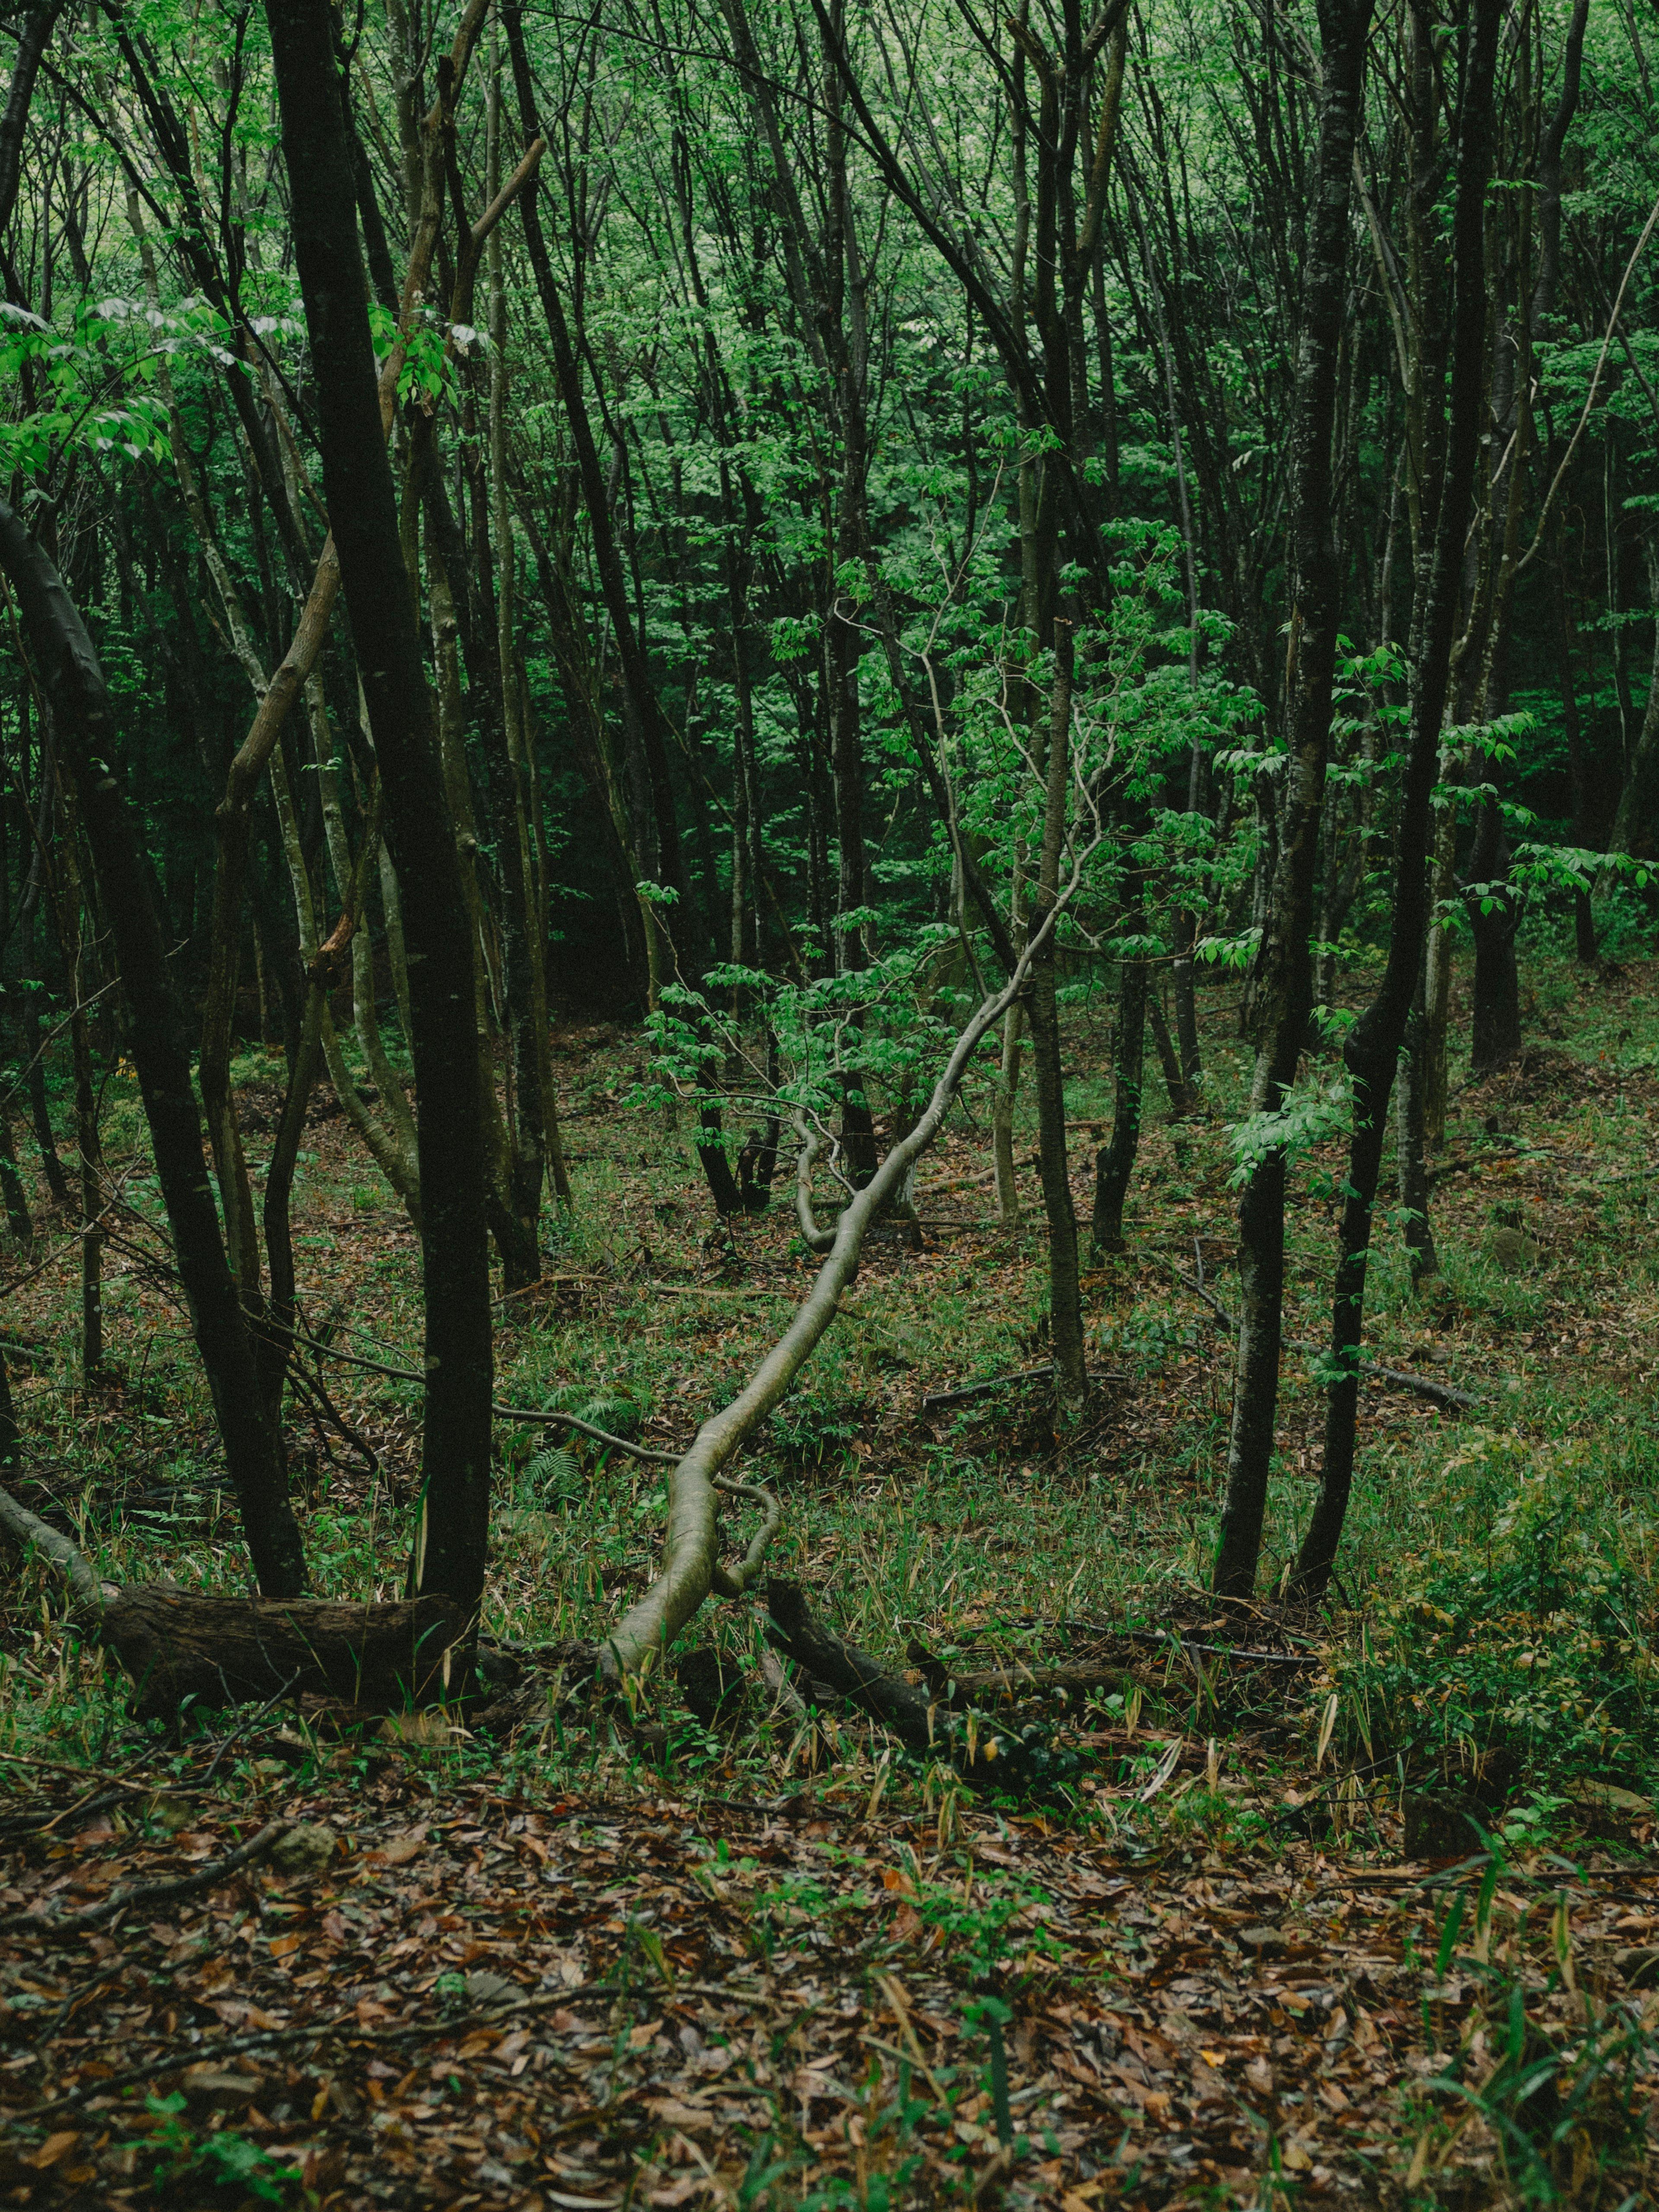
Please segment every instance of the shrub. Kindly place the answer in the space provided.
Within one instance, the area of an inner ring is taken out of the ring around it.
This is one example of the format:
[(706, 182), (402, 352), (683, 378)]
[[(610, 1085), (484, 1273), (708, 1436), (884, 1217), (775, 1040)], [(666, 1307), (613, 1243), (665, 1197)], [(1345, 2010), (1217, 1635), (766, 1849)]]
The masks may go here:
[(1479, 1431), (1446, 1467), (1433, 1524), (1458, 1532), (1449, 1542), (1405, 1557), (1394, 1596), (1370, 1620), (1340, 1668), (1342, 1707), (1375, 1760), (1401, 1753), (1413, 1764), (1480, 1773), (1496, 1763), (1535, 1784), (1589, 1776), (1644, 1785), (1659, 1773), (1659, 1684), (1652, 1647), (1654, 1524), (1612, 1497), (1584, 1445), (1565, 1441), (1533, 1447), (1520, 1437)]

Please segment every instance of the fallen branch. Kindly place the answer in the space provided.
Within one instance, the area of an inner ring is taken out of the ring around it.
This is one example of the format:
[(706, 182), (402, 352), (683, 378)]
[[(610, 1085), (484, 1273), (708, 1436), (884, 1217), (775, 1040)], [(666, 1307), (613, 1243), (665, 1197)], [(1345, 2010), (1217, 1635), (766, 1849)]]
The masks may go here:
[[(969, 1401), (1000, 1390), (1011, 1385), (1050, 1377), (1054, 1370), (1051, 1362), (1026, 1370), (1018, 1370), (981, 1382), (924, 1396), (921, 1401), (922, 1413)], [(1130, 1379), (1120, 1370), (1091, 1370), (1087, 1375), (1091, 1382), (1124, 1382)]]
[(34, 1941), (54, 1942), (76, 1936), (114, 1917), (129, 1906), (180, 1897), (216, 1887), (228, 1876), (262, 1857), (295, 1825), (292, 1821), (278, 1820), (267, 1823), (255, 1835), (219, 1859), (185, 1876), (135, 1884), (113, 1893), (101, 1903), (73, 1914), (51, 1917), (27, 1911), (15, 1912), (0, 1919), (0, 1936), (26, 1930)]
[(65, 1579), (76, 1602), (95, 1613), (101, 1612), (107, 1595), (113, 1595), (114, 1586), (105, 1584), (76, 1545), (17, 1502), (8, 1492), (0, 1488), (0, 1525), (21, 1547), (34, 1548), (48, 1559)]
[(937, 1705), (858, 1646), (842, 1641), (816, 1616), (799, 1584), (774, 1577), (767, 1585), (766, 1602), (771, 1625), (787, 1657), (805, 1674), (877, 1718), (918, 1757), (947, 1751), (947, 1742), (934, 1723)]
[[(1046, 942), (1078, 881), (1092, 844), (1077, 856), (1067, 893), (1049, 907), (1004, 988), (983, 1002), (963, 1028), (927, 1103), (906, 1136), (891, 1146), (871, 1180), (842, 1209), (834, 1234), (818, 1231), (812, 1214), (809, 1182), (797, 1166), (797, 1209), (804, 1235), (826, 1255), (815, 1282), (788, 1326), (732, 1402), (705, 1421), (671, 1476), (662, 1571), (651, 1587), (616, 1626), (605, 1646), (604, 1665), (612, 1677), (637, 1674), (649, 1657), (672, 1644), (713, 1590), (717, 1539), (714, 1479), (785, 1395), (831, 1323), (854, 1273), (866, 1233), (902, 1190), (913, 1167), (938, 1135), (978, 1044), (1024, 990), (1032, 959)], [(803, 1153), (813, 1150), (810, 1132)]]
[[(1433, 1402), (1456, 1410), (1477, 1409), (1481, 1401), (1474, 1395), (1421, 1376), (1362, 1359), (1357, 1364), (1361, 1375), (1411, 1392)], [(1240, 1324), (1205, 1286), (1177, 1269), (1178, 1279), (1201, 1298), (1226, 1328), (1236, 1335)], [(1320, 1348), (1304, 1340), (1286, 1336), (1284, 1340), (1285, 1347), (1310, 1357), (1320, 1357)]]

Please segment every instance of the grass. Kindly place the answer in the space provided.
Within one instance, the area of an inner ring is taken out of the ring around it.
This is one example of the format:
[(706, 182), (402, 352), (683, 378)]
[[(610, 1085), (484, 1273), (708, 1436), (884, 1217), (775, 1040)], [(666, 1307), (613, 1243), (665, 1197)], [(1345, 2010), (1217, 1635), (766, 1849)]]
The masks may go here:
[[(842, 1632), (893, 1655), (911, 1638), (1018, 1637), (1030, 1620), (1146, 1619), (1203, 1582), (1220, 1508), (1231, 1383), (1228, 1342), (1180, 1278), (1198, 1237), (1224, 1297), (1234, 1212), (1226, 1121), (1239, 1111), (1248, 1072), (1225, 986), (1202, 997), (1212, 1119), (1172, 1128), (1155, 1084), (1127, 1223), (1129, 1249), (1085, 1278), (1091, 1358), (1115, 1373), (1074, 1436), (1057, 1441), (1041, 1387), (1021, 1387), (921, 1420), (921, 1395), (1040, 1364), (1045, 1354), (1044, 1242), (1034, 1173), (1021, 1170), (1026, 1220), (1017, 1231), (935, 1228), (922, 1255), (884, 1237), (867, 1255), (841, 1321), (744, 1462), (786, 1498), (776, 1569), (817, 1584)], [(1355, 1615), (1382, 1607), (1500, 1509), (1446, 1473), (1475, 1425), (1537, 1453), (1566, 1443), (1593, 1475), (1579, 1509), (1639, 1550), (1659, 1472), (1659, 1435), (1639, 1414), (1659, 1304), (1659, 1252), (1648, 1236), (1659, 1007), (1651, 961), (1590, 984), (1559, 961), (1533, 966), (1536, 1016), (1566, 1032), (1516, 1072), (1471, 1089), (1457, 1069), (1446, 1159), (1465, 1164), (1436, 1191), (1443, 1273), (1413, 1295), (1396, 1229), (1378, 1233), (1367, 1327), (1371, 1356), (1479, 1391), (1479, 1420), (1457, 1422), (1402, 1395), (1367, 1395), (1340, 1596)], [(758, 1219), (714, 1223), (684, 1122), (620, 1107), (639, 1048), (613, 1035), (577, 1042), (560, 1060), (577, 1213), (553, 1228), (555, 1286), (499, 1310), (496, 1397), (526, 1406), (632, 1401), (653, 1443), (683, 1439), (742, 1382), (811, 1278), (782, 1196)], [(118, 1581), (170, 1574), (185, 1586), (246, 1587), (247, 1570), (184, 1317), (155, 1261), (159, 1237), (131, 1079), (118, 1071), (106, 1086), (106, 1146), (135, 1210), (106, 1258), (108, 1349), (122, 1379), (85, 1392), (75, 1374), (77, 1281), (64, 1226), (48, 1231), (54, 1261), (10, 1302), (7, 1324), (33, 1352), (15, 1374), (37, 1506), (49, 1492), (100, 1571)], [(662, 1473), (580, 1443), (532, 1475), (546, 1433), (501, 1426), (498, 1522), (487, 1626), (520, 1639), (598, 1637), (654, 1569), (665, 1503)], [(295, 1196), (296, 1240), (308, 1322), (362, 1356), (410, 1365), (419, 1346), (418, 1249), (398, 1206), (336, 1117), (308, 1130)], [(379, 1482), (343, 1437), (293, 1417), (294, 1469), (317, 1589), (331, 1595), (392, 1595), (401, 1587), (419, 1436), (416, 1388), (342, 1366), (330, 1372), (336, 1405), (381, 1462)], [(97, 1656), (64, 1650), (46, 1625), (57, 1597), (39, 1578), (11, 1599), (0, 1745), (24, 1752), (106, 1732), (115, 1687)], [(1300, 1355), (1286, 1355), (1261, 1586), (1270, 1591), (1294, 1554), (1316, 1483), (1323, 1401)], [(1290, 1331), (1316, 1342), (1327, 1327), (1334, 1146), (1298, 1173), (1290, 1224)], [(981, 1223), (990, 1207), (988, 1098), (980, 1092), (923, 1167), (922, 1213)], [(1109, 1115), (1103, 1015), (1088, 1001), (1071, 1008), (1073, 1119)], [(692, 1632), (742, 1653), (753, 1639), (747, 1613), (708, 1608)], [(1540, 1247), (1535, 1265), (1506, 1273), (1492, 1231), (1518, 1224)], [(233, 1065), (239, 1086), (278, 1080), (280, 1059), (249, 1050)], [(738, 1742), (717, 1747), (720, 1772), (769, 1754)], [(1087, 1217), (1091, 1151), (1073, 1155), (1079, 1211)], [(1016, 1133), (1022, 1159), (1036, 1145), (1029, 1085)], [(592, 1759), (592, 1744), (549, 1740), (539, 1756)]]

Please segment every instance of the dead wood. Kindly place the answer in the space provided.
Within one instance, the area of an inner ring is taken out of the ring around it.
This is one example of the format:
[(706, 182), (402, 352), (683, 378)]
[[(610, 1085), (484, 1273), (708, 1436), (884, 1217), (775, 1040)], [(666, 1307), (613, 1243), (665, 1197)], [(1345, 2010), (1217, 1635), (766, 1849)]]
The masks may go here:
[(108, 1590), (78, 1547), (70, 1540), (25, 1508), (5, 1490), (0, 1488), (0, 1529), (21, 1549), (35, 1548), (64, 1577), (76, 1603), (94, 1613), (101, 1607)]
[(291, 1821), (277, 1820), (270, 1822), (232, 1851), (185, 1875), (129, 1885), (93, 1906), (74, 1913), (52, 1917), (28, 1911), (10, 1914), (0, 1922), (0, 1935), (26, 1930), (34, 1941), (60, 1941), (102, 1924), (131, 1906), (152, 1905), (165, 1899), (179, 1898), (213, 1888), (235, 1872), (264, 1856), (295, 1824)]
[(447, 1601), (435, 1596), (358, 1604), (319, 1600), (270, 1601), (139, 1585), (123, 1589), (105, 1605), (101, 1633), (137, 1686), (141, 1713), (171, 1715), (186, 1697), (210, 1709), (284, 1695), (320, 1695), (368, 1710), (392, 1711), (437, 1702), (449, 1688), (450, 1653), (460, 1640), (463, 1624)]
[(1012, 1703), (1046, 1698), (1081, 1698), (1098, 1690), (1127, 1695), (1137, 1685), (1133, 1672), (1121, 1665), (1084, 1664), (1033, 1667), (1019, 1663), (1009, 1668), (960, 1673), (914, 1640), (907, 1649), (907, 1658), (921, 1672), (936, 1702), (957, 1706), (999, 1702)]
[(880, 1721), (911, 1751), (920, 1756), (947, 1748), (936, 1727), (936, 1705), (858, 1646), (837, 1638), (813, 1612), (804, 1591), (793, 1582), (772, 1577), (767, 1583), (767, 1606), (772, 1628), (786, 1655), (800, 1671)]

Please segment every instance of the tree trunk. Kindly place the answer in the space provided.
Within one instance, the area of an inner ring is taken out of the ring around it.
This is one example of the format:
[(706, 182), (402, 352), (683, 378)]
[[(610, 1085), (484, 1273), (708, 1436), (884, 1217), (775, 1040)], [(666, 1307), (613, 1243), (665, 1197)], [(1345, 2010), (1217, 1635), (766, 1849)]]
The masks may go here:
[[(1343, 1054), (1353, 1085), (1352, 1128), (1339, 1240), (1321, 1491), (1296, 1563), (1296, 1587), (1304, 1597), (1322, 1595), (1333, 1570), (1351, 1493), (1356, 1445), (1364, 1291), (1390, 1091), (1421, 976), (1429, 919), (1429, 854), (1433, 791), (1444, 718), (1484, 413), (1482, 383), (1486, 335), (1485, 198), (1492, 163), (1492, 112), (1501, 0), (1476, 0), (1460, 112), (1453, 240), (1455, 300), (1450, 399), (1432, 552), (1419, 577), (1413, 620), (1410, 738), (1395, 835), (1396, 862), (1388, 958), (1378, 994), (1348, 1033)], [(1428, 371), (1438, 386), (1441, 364), (1431, 360)]]
[(482, 1601), (488, 1547), (491, 1444), (490, 1291), (473, 1001), (473, 957), (407, 572), (401, 555), (396, 495), (383, 436), (328, 0), (267, 0), (296, 255), (311, 349), (324, 487), (386, 799), (398, 881), (404, 892), (418, 1121), (425, 1333), (422, 1504), (410, 1576), (419, 1595), (448, 1599), (470, 1634)]
[[(1063, 1067), (1055, 989), (1055, 932), (1045, 931), (1032, 964), (1028, 1006), (1039, 1124), (1040, 1174), (1048, 1234), (1051, 1344), (1057, 1399), (1063, 1417), (1079, 1409), (1087, 1393), (1076, 1219), (1068, 1170)], [(1054, 621), (1054, 679), (1048, 726), (1044, 837), (1031, 918), (1033, 928), (1040, 931), (1056, 901), (1069, 790), (1071, 720), (1074, 647), (1072, 623), (1060, 617)]]
[(1504, 1064), (1519, 1051), (1522, 1042), (1518, 973), (1515, 945), (1519, 908), (1508, 878), (1510, 854), (1501, 808), (1496, 799), (1489, 796), (1481, 803), (1470, 860), (1470, 889), (1465, 890), (1464, 901), (1474, 942), (1470, 1073), (1477, 1077)]
[(1014, 1115), (1021, 1069), (1024, 1008), (1017, 1001), (1004, 1017), (997, 1079), (993, 1105), (993, 1156), (999, 1218), (1004, 1226), (1013, 1226), (1021, 1217), (1013, 1146)]
[[(1125, 1250), (1121, 1217), (1138, 1149), (1142, 1118), (1148, 980), (1146, 959), (1138, 955), (1121, 961), (1119, 998), (1114, 1030), (1115, 1115), (1109, 1143), (1097, 1152), (1092, 1234), (1094, 1246), (1103, 1254)], [(1126, 932), (1138, 936), (1144, 927), (1144, 914), (1138, 893), (1123, 915)]]
[(61, 759), (73, 776), (128, 1005), (131, 1047), (181, 1282), (207, 1376), (259, 1588), (267, 1596), (296, 1595), (307, 1580), (302, 1547), (289, 1498), (279, 1433), (264, 1414), (252, 1345), (225, 1252), (202, 1151), (202, 1128), (173, 994), (166, 948), (131, 815), (111, 763), (119, 757), (103, 674), (88, 635), (52, 565), (9, 507), (0, 502), (0, 564), (12, 580), (52, 710)]
[[(1293, 582), (1286, 677), (1289, 753), (1276, 811), (1278, 836), (1272, 892), (1255, 968), (1258, 1044), (1249, 1107), (1252, 1118), (1279, 1113), (1296, 1076), (1311, 1006), (1310, 957), (1314, 884), (1332, 720), (1341, 565), (1335, 541), (1333, 452), (1339, 352), (1346, 317), (1346, 268), (1349, 207), (1371, 0), (1326, 0), (1319, 9), (1322, 46), (1318, 151), (1313, 176), (1297, 362), (1291, 535)], [(1213, 1581), (1218, 1595), (1247, 1599), (1255, 1589), (1273, 1444), (1282, 1330), (1286, 1152), (1270, 1142), (1250, 1169), (1239, 1205), (1241, 1324), (1226, 1489)]]
[(1401, 1065), (1397, 1135), (1398, 1192), (1405, 1216), (1404, 1233), (1413, 1290), (1440, 1270), (1431, 1218), (1425, 1138), (1427, 1027), (1423, 975), (1419, 975)]

